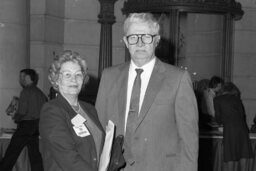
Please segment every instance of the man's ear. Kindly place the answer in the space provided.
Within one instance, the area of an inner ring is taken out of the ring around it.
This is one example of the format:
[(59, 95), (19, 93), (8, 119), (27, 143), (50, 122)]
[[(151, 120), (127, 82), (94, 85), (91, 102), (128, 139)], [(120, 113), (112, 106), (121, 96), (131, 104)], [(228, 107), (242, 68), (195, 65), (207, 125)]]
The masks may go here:
[(161, 37), (160, 35), (157, 35), (155, 38), (157, 44), (159, 44)]
[(127, 48), (128, 48), (128, 44), (129, 46), (126, 36), (124, 36), (123, 39), (124, 42)]

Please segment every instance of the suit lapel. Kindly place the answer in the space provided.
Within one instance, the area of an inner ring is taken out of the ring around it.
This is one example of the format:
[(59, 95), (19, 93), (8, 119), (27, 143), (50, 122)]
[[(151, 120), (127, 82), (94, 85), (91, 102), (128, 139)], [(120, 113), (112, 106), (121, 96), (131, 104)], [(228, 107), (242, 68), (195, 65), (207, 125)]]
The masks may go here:
[(156, 63), (151, 75), (147, 88), (145, 95), (144, 100), (142, 104), (138, 120), (137, 119), (136, 123), (135, 132), (147, 114), (149, 109), (154, 101), (156, 96), (160, 89), (164, 78), (162, 73), (163, 73), (165, 69), (160, 60), (156, 59)]
[[(72, 108), (68, 102), (66, 100), (60, 93), (57, 98), (60, 102), (66, 111), (68, 112), (69, 116), (68, 121), (70, 121), (70, 122), (68, 122), (72, 127), (74, 125), (71, 125), (71, 123), (71, 121), (77, 114)], [(100, 123), (98, 122), (97, 121), (95, 117), (94, 117), (92, 113), (88, 112), (88, 111), (84, 105), (81, 105), (82, 108), (90, 118), (92, 121), (93, 123), (94, 121), (95, 125), (97, 125), (102, 132), (104, 132), (104, 130)], [(82, 104), (81, 102), (80, 104)]]
[(72, 108), (65, 98), (60, 94), (57, 96), (58, 101), (59, 100), (63, 107), (68, 113), (70, 118), (68, 119), (71, 119), (76, 116), (76, 113)]
[(120, 68), (120, 75), (116, 85), (117, 85), (117, 90), (119, 90), (118, 95), (118, 108), (119, 120), (118, 124), (121, 124), (119, 125), (120, 131), (120, 133), (124, 134), (125, 113), (126, 109), (127, 86), (128, 78), (129, 67), (129, 63), (126, 63), (125, 65)]
[(105, 132), (104, 129), (100, 123), (97, 119), (95, 114), (91, 112), (89, 112), (87, 108), (89, 108), (84, 105), (84, 104), (80, 102), (82, 108), (87, 115), (96, 126), (103, 132)]
[[(94, 124), (98, 127), (102, 134), (101, 135), (102, 140), (100, 146), (100, 150), (101, 148), (100, 152), (103, 148), (105, 135), (105, 131), (101, 124), (97, 118), (95, 114), (96, 113), (89, 112), (88, 109), (89, 111), (89, 106), (85, 106), (87, 105), (80, 102), (81, 106), (84, 111)], [(95, 141), (95, 139), (92, 140)]]

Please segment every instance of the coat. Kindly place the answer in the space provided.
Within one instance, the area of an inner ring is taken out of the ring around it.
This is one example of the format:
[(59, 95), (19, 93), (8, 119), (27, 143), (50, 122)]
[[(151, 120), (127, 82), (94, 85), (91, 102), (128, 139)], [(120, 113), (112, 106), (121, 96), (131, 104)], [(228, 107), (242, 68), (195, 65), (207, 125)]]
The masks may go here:
[[(44, 105), (41, 111), (41, 116), (39, 126), (40, 133), (41, 139), (41, 151), (43, 159), (44, 167), (44, 171), (80, 171), (84, 170), (89, 171), (98, 171), (98, 162), (96, 148), (94, 140), (92, 135), (84, 137), (79, 137), (75, 132), (72, 125), (71, 121), (77, 114), (72, 108), (66, 100), (59, 94), (56, 99), (50, 101)], [(101, 131), (103, 136), (101, 138), (104, 142), (104, 130), (99, 121), (95, 108), (91, 105), (85, 102), (79, 101), (80, 105), (90, 118)], [(101, 146), (103, 146), (103, 142), (101, 142)]]
[[(143, 103), (141, 108), (139, 117), (136, 122), (136, 128), (134, 132), (134, 136), (133, 144), (129, 148), (124, 143), (124, 155), (127, 163), (124, 171), (197, 171), (198, 145), (198, 114), (197, 103), (192, 86), (191, 80), (187, 71), (182, 70), (176, 67), (164, 63), (157, 59), (146, 91)], [(96, 108), (98, 112), (99, 118), (103, 126), (107, 124), (108, 120), (112, 120), (116, 125), (116, 129), (117, 135), (124, 134), (126, 99), (128, 76), (129, 67), (130, 63), (128, 62), (104, 70), (101, 79), (98, 93), (96, 101)], [(131, 151), (132, 155), (128, 155)]]
[(214, 100), (215, 113), (216, 119), (218, 123), (223, 124), (223, 138), (224, 160), (225, 162), (232, 161), (238, 161), (242, 158), (249, 158), (253, 157), (253, 154), (251, 144), (249, 137), (249, 130), (246, 123), (245, 112), (243, 104), (240, 98), (235, 95), (228, 94), (224, 94), (224, 95), (217, 96)]

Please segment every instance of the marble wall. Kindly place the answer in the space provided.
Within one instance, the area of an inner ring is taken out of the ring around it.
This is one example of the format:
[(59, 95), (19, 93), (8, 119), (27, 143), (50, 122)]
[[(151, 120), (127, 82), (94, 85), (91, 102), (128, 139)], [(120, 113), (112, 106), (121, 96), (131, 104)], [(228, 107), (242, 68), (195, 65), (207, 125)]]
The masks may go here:
[(237, 84), (240, 89), (242, 93), (242, 99), (245, 106), (247, 117), (247, 122), (250, 127), (254, 119), (252, 118), (256, 116), (256, 19), (255, 21), (256, 15), (256, 0), (238, 0), (242, 4), (242, 8), (245, 12), (243, 18), (235, 23), (234, 40), (234, 53), (233, 76), (233, 81)]
[(50, 85), (47, 78), (48, 68), (53, 59), (57, 54), (63, 50), (64, 36), (64, 27), (65, 5), (65, 1), (61, 0), (32, 0), (30, 4), (30, 67), (36, 69), (39, 74), (40, 79), (39, 80), (39, 87), (47, 94), (49, 93), (49, 89)]

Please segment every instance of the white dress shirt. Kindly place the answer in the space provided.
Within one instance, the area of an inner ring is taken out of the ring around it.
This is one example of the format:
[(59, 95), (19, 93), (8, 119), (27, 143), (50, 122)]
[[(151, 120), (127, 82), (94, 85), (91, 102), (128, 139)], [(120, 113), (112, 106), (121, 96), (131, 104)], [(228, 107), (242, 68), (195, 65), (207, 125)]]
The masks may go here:
[(213, 100), (216, 96), (216, 94), (213, 89), (209, 88), (205, 91), (204, 92), (204, 97), (206, 102), (207, 112), (207, 113), (213, 117), (215, 117), (214, 103)]
[(143, 102), (146, 91), (149, 81), (150, 78), (155, 64), (156, 59), (154, 57), (150, 62), (141, 67), (137, 67), (133, 61), (131, 60), (130, 66), (129, 69), (128, 81), (127, 90), (126, 108), (125, 119), (125, 132), (126, 130), (126, 126), (128, 115), (130, 103), (131, 94), (133, 85), (137, 74), (135, 70), (135, 69), (139, 68), (144, 70), (143, 71), (141, 75), (141, 87), (140, 96), (139, 109), (139, 113)]

